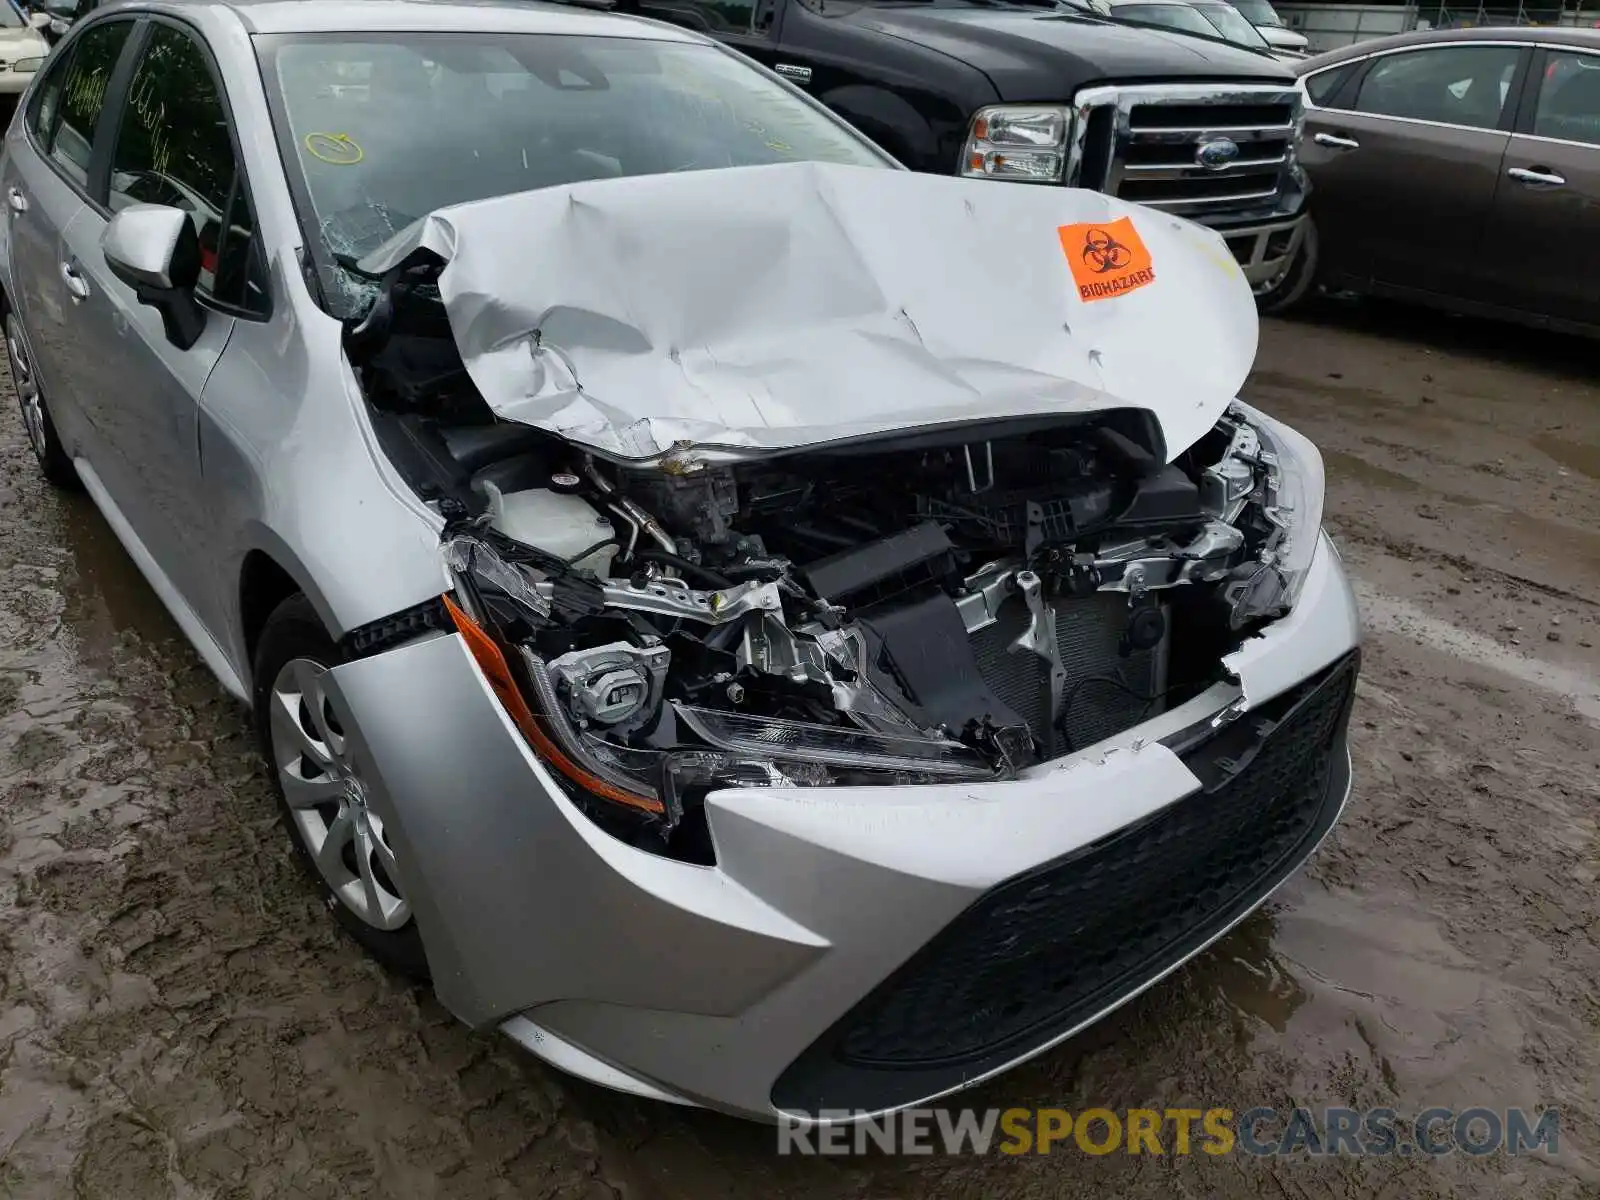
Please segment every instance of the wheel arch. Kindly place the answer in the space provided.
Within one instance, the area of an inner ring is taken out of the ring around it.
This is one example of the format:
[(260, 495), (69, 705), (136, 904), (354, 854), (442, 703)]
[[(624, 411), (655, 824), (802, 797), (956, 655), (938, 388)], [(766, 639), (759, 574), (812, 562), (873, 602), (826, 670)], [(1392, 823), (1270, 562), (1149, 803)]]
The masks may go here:
[(305, 591), (291, 572), (281, 565), (273, 555), (263, 549), (252, 549), (245, 554), (240, 568), (238, 586), (238, 615), (246, 672), (253, 680), (255, 659), (261, 635), (272, 612), (287, 598)]
[(885, 88), (866, 84), (845, 84), (817, 97), (821, 102), (854, 125), (904, 166), (914, 170), (953, 172), (956, 163), (940, 164), (937, 134), (926, 118), (906, 99)]

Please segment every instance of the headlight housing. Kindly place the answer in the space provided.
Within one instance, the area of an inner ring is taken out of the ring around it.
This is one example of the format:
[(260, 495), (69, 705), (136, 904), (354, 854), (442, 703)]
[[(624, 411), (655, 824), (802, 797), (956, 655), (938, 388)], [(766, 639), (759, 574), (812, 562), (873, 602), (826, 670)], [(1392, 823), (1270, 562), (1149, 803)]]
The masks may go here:
[(1065, 105), (998, 105), (982, 108), (974, 115), (962, 154), (961, 175), (969, 177), (1052, 184), (1062, 182), (1072, 124), (1072, 111)]
[(1319, 539), (1325, 495), (1325, 473), (1321, 455), (1313, 443), (1292, 428), (1237, 400), (1233, 410), (1249, 424), (1259, 438), (1260, 511), (1275, 531), (1261, 551), (1258, 562), (1240, 570), (1231, 588), (1232, 622), (1237, 629), (1254, 620), (1282, 615), (1293, 607), (1303, 589)]
[[(535, 649), (533, 635), (556, 611), (582, 611), (597, 584), (566, 572), (559, 561), (524, 561), (474, 534), (457, 534), (443, 543), (444, 560), (456, 592), (444, 598), (444, 606), (495, 693), (532, 750), (581, 801), (604, 800), (609, 813), (584, 804), (592, 816), (641, 817), (668, 833), (682, 818), (686, 804), (717, 788), (919, 784), (995, 778), (995, 770), (967, 745), (949, 738), (889, 735), (799, 721), (723, 712), (674, 701), (660, 706), (661, 719), (630, 746), (597, 734), (617, 731), (591, 719), (597, 710), (560, 664)], [(622, 670), (601, 668), (609, 686), (631, 687)], [(670, 653), (662, 646), (651, 650), (664, 677)], [(661, 689), (641, 676), (637, 686)]]
[(44, 57), (32, 57), (15, 60), (11, 65), (12, 71), (18, 73), (33, 73), (39, 70), (45, 61)]

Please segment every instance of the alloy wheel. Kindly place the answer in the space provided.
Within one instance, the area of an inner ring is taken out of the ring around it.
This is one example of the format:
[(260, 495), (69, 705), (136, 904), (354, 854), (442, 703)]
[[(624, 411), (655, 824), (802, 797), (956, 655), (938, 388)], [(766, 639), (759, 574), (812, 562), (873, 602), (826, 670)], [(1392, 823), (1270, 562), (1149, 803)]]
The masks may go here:
[(30, 445), (41, 462), (45, 462), (48, 450), (44, 402), (28, 354), (20, 323), (14, 312), (7, 312), (5, 319), (5, 338), (11, 376), (19, 402)]
[(341, 724), (326, 693), (327, 668), (309, 659), (297, 658), (286, 663), (273, 683), (269, 724), (273, 761), (293, 823), (323, 879), (338, 900), (364, 923), (378, 930), (395, 931), (410, 921), (411, 911), (396, 882), (396, 859), (380, 817), (369, 806), (366, 787), (356, 767), (356, 733)]

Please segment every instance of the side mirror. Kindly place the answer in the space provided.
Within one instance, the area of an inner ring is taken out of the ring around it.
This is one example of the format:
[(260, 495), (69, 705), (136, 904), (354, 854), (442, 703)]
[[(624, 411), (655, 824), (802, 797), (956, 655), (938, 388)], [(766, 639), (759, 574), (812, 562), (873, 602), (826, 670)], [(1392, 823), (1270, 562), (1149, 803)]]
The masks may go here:
[(28, 21), (29, 26), (35, 30), (40, 31), (49, 28), (52, 22), (52, 15), (46, 11), (29, 12)]
[(194, 289), (199, 278), (201, 261), (198, 238), (190, 217), (180, 209), (164, 205), (134, 204), (114, 214), (100, 241), (108, 268), (113, 275), (132, 289), (139, 301), (161, 312), (166, 337), (181, 350), (192, 348), (205, 327), (206, 312), (195, 299)]

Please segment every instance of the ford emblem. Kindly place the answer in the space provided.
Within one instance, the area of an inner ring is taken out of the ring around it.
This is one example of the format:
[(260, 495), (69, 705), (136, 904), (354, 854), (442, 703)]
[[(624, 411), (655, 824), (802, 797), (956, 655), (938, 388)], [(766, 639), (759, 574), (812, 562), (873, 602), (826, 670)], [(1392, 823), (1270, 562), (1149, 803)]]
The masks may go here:
[(1240, 151), (1238, 144), (1229, 138), (1222, 137), (1200, 143), (1196, 151), (1195, 160), (1198, 165), (1208, 170), (1220, 170), (1230, 165), (1238, 158)]

